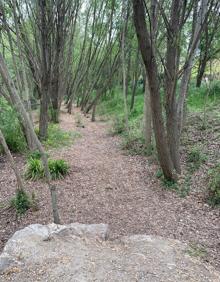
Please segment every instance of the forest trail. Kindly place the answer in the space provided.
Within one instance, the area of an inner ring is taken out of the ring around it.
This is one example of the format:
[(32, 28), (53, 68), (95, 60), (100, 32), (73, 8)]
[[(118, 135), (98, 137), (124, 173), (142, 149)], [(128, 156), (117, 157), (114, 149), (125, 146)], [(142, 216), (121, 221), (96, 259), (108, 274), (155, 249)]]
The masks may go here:
[[(76, 139), (71, 146), (51, 150), (49, 155), (58, 158), (62, 158), (68, 161), (71, 167), (69, 175), (64, 179), (55, 182), (58, 188), (58, 201), (62, 224), (77, 222), (89, 224), (96, 223), (104, 223), (109, 224), (110, 232), (110, 238), (115, 238), (122, 235), (145, 234), (157, 235), (186, 242), (200, 250), (199, 255), (219, 269), (220, 265), (220, 256), (219, 243), (220, 239), (219, 224), (219, 211), (211, 209), (208, 205), (192, 195), (182, 199), (174, 192), (166, 190), (162, 187), (160, 181), (155, 176), (155, 165), (149, 165), (146, 157), (126, 155), (120, 148), (120, 138), (116, 136), (109, 136), (107, 123), (99, 121), (91, 123), (89, 118), (84, 117), (78, 110), (74, 109), (75, 113), (71, 115), (61, 113), (61, 128), (68, 131), (77, 130), (82, 137)], [(35, 188), (40, 207), (39, 211), (28, 213), (20, 220), (15, 219), (14, 215), (9, 216), (9, 210), (2, 213), (1, 220), (4, 229), (0, 234), (3, 243), (14, 231), (32, 223), (46, 223), (51, 222), (51, 216), (49, 195), (46, 185), (40, 182), (30, 182), (27, 188), (31, 191)], [(1, 181), (4, 187), (9, 187), (13, 182), (8, 175), (10, 172), (7, 164), (4, 165)], [(1, 192), (1, 198), (8, 197), (8, 188), (3, 188)], [(80, 117), (84, 127), (76, 127), (76, 121)], [(13, 195), (14, 190), (10, 193)]]

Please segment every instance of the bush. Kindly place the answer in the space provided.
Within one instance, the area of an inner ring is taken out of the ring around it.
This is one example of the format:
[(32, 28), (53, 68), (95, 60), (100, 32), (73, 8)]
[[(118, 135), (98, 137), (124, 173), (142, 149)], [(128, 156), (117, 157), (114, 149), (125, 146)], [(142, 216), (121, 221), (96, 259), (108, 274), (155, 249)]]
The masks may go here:
[(28, 158), (27, 168), (25, 174), (26, 179), (35, 180), (39, 179), (44, 177), (44, 169), (41, 160), (36, 158), (30, 158), (29, 160)]
[(31, 206), (31, 202), (27, 193), (22, 189), (18, 189), (15, 196), (11, 201), (11, 207), (15, 208), (17, 213), (17, 214), (21, 215), (25, 213)]
[[(6, 140), (6, 142), (9, 148), (12, 152), (21, 152), (25, 150), (26, 148), (26, 142), (16, 113), (9, 105), (4, 99), (0, 98), (0, 119), (1, 123), (0, 124), (0, 128), (2, 131)], [(0, 151), (3, 151), (1, 147)]]
[(214, 206), (219, 206), (220, 204), (220, 164), (217, 164), (209, 173), (209, 199), (208, 199), (210, 204)]
[(113, 117), (112, 121), (112, 125), (111, 132), (109, 132), (113, 135), (122, 134), (125, 130), (125, 121), (124, 117), (120, 116), (117, 116)]
[(66, 161), (65, 161), (61, 159), (59, 160), (49, 160), (48, 164), (52, 179), (60, 179), (64, 178), (64, 176), (68, 174), (69, 170), (69, 166)]
[(205, 163), (205, 162), (207, 158), (201, 151), (202, 150), (198, 148), (194, 148), (188, 153), (187, 160), (187, 161), (189, 165), (189, 169), (192, 171), (194, 171), (198, 169), (201, 165), (201, 164)]
[[(25, 174), (26, 179), (28, 179), (35, 180), (44, 178), (45, 176), (44, 168), (41, 160), (39, 159), (30, 158), (29, 160), (28, 158), (27, 168)], [(66, 161), (62, 160), (63, 159), (57, 160), (51, 160), (51, 158), (48, 162), (49, 169), (51, 174), (51, 178), (54, 180), (57, 179), (61, 179), (66, 175), (68, 174), (69, 170), (69, 166)]]

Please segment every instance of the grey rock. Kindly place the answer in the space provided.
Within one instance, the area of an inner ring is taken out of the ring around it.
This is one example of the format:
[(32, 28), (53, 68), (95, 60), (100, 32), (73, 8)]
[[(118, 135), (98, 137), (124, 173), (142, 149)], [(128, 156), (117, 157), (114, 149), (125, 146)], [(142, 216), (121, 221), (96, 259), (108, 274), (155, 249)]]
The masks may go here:
[[(163, 282), (220, 282), (220, 273), (208, 264), (204, 264), (197, 258), (190, 257), (187, 252), (188, 248), (187, 244), (182, 243), (176, 240), (166, 239), (156, 236), (136, 235), (123, 237), (119, 240), (111, 241), (106, 240), (108, 233), (108, 226), (104, 224), (90, 225), (86, 225), (76, 223), (68, 225), (59, 225), (51, 224), (46, 226), (40, 225), (32, 225), (21, 230), (15, 233), (6, 245), (0, 259), (0, 266), (3, 265), (2, 270), (4, 274), (7, 268), (8, 273), (0, 276), (0, 282), (9, 281), (23, 282), (40, 281), (52, 281), (56, 282), (83, 281), (131, 282), (136, 281)], [(13, 266), (16, 261), (17, 264), (16, 271), (13, 271)]]

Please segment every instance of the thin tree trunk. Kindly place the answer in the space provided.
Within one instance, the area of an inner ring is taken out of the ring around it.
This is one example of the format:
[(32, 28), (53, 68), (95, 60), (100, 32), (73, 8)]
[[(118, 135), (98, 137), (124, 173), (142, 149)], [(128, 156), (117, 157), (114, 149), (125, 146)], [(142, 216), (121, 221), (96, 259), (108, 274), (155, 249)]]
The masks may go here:
[(160, 96), (159, 85), (159, 77), (156, 63), (155, 58), (155, 50), (154, 41), (152, 41), (149, 33), (146, 26), (145, 15), (145, 8), (142, 0), (133, 0), (134, 21), (138, 40), (140, 48), (146, 71), (148, 79), (150, 94), (153, 125), (155, 136), (156, 146), (158, 154), (159, 161), (164, 175), (166, 179), (172, 180), (176, 179), (176, 177), (167, 142), (163, 119), (162, 112), (162, 108)]
[(5, 152), (11, 166), (15, 174), (17, 182), (17, 185), (19, 190), (23, 190), (24, 189), (24, 185), (20, 174), (15, 163), (10, 151), (7, 145), (6, 141), (2, 132), (0, 128), (0, 142)]
[(148, 148), (149, 148), (151, 144), (152, 132), (152, 118), (150, 102), (150, 95), (148, 81), (146, 77), (145, 91), (144, 96), (144, 119), (143, 130), (145, 142), (145, 146)]
[(125, 35), (127, 22), (126, 15), (126, 0), (123, 0), (122, 7), (122, 16), (124, 20), (122, 32), (122, 36), (121, 51), (122, 68), (123, 82), (123, 92), (124, 102), (125, 120), (125, 125), (127, 133), (129, 132), (128, 113), (127, 94), (127, 85), (126, 67), (125, 48)]

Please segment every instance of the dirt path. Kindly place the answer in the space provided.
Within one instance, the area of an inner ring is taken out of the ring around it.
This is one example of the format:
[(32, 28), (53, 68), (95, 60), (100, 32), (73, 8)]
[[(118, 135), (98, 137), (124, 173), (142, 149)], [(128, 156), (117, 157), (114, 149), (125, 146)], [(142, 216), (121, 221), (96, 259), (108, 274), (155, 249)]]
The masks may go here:
[[(192, 195), (182, 199), (174, 193), (163, 189), (155, 175), (156, 169), (154, 165), (149, 165), (146, 158), (138, 156), (127, 156), (120, 149), (120, 138), (109, 136), (106, 123), (100, 122), (91, 123), (89, 119), (83, 118), (84, 128), (76, 128), (73, 117), (63, 113), (61, 120), (61, 127), (66, 130), (75, 130), (80, 131), (82, 137), (77, 140), (74, 145), (57, 150), (52, 151), (51, 156), (67, 159), (71, 166), (71, 172), (63, 181), (57, 181), (58, 189), (58, 197), (62, 223), (80, 222), (85, 223), (109, 223), (111, 232), (110, 237), (114, 238), (120, 235), (141, 234), (153, 234), (188, 242), (195, 245), (195, 252), (204, 255), (204, 259), (220, 270), (220, 212), (211, 208)], [(48, 191), (44, 183), (40, 182), (35, 183), (29, 182), (28, 189), (35, 190), (40, 201), (40, 210), (36, 212), (29, 212), (20, 220), (16, 220), (14, 212), (4, 208), (0, 208), (1, 213), (0, 218), (1, 227), (0, 236), (3, 245), (8, 238), (14, 231), (32, 223), (47, 223), (51, 221), (51, 216)], [(15, 192), (15, 181), (7, 163), (0, 166), (0, 202), (4, 202)], [(18, 157), (18, 162), (23, 163), (22, 157)], [(203, 246), (203, 251), (197, 245)]]

